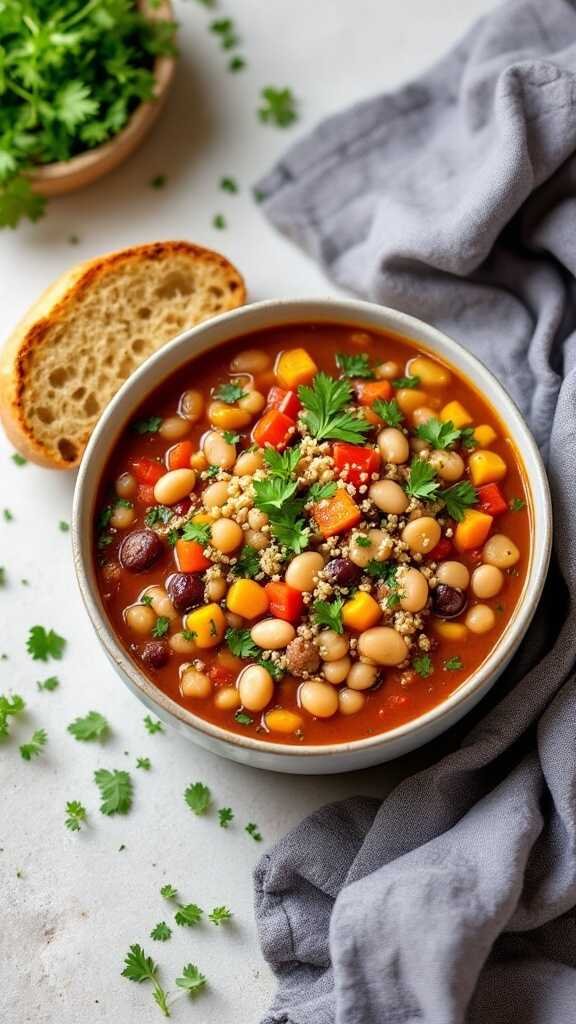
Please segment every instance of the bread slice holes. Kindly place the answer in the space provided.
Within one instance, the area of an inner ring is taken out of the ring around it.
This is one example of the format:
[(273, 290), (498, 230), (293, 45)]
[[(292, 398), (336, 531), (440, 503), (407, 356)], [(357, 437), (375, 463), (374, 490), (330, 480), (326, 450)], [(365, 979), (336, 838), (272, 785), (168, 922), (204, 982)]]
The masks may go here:
[(52, 411), (45, 407), (38, 407), (35, 411), (36, 416), (40, 421), (46, 425), (48, 425), (52, 423), (54, 419), (54, 415)]
[(80, 386), (72, 393), (71, 398), (75, 401), (81, 401), (84, 397), (86, 393), (86, 387)]
[(68, 373), (65, 367), (58, 367), (49, 374), (49, 382), (53, 387), (58, 388), (62, 387), (68, 381)]
[(132, 341), (131, 346), (132, 352), (135, 354), (140, 354), (144, 350), (145, 344), (144, 339), (137, 338)]
[(150, 318), (151, 312), (150, 308), (146, 307), (143, 307), (138, 310), (138, 317), (141, 319), (146, 320)]
[(78, 451), (76, 445), (67, 438), (60, 438), (57, 443), (57, 448), (63, 460), (71, 463), (76, 461), (78, 456)]
[(189, 275), (185, 275), (181, 272), (176, 271), (167, 274), (163, 281), (156, 290), (157, 297), (161, 299), (169, 299), (181, 295), (189, 295), (193, 293), (194, 289), (194, 283), (193, 278)]
[(90, 393), (87, 397), (84, 403), (84, 411), (87, 416), (95, 416), (100, 410), (100, 405), (97, 400), (94, 394)]

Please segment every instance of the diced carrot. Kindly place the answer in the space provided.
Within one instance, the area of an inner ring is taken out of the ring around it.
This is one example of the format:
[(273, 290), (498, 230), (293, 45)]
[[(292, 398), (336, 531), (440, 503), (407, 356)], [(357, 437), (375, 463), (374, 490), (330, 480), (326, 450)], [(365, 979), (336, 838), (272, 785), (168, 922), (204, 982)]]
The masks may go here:
[(269, 600), (266, 590), (258, 583), (250, 579), (241, 578), (233, 583), (228, 591), (226, 599), (228, 610), (248, 619), (254, 619), (259, 617), (267, 611), (269, 606)]
[(322, 500), (313, 506), (313, 514), (321, 533), (326, 538), (343, 532), (356, 526), (362, 520), (362, 513), (345, 488), (338, 488), (333, 497)]
[(455, 532), (455, 546), (461, 552), (471, 550), (482, 546), (490, 531), (494, 517), (483, 512), (472, 509), (465, 509), (463, 520), (457, 524)]
[(176, 559), (179, 570), (183, 572), (200, 572), (209, 567), (212, 563), (204, 554), (203, 545), (197, 541), (180, 539), (176, 542), (175, 549)]
[(333, 447), (333, 457), (335, 465), (344, 479), (357, 487), (369, 484), (371, 474), (378, 471), (381, 459), (380, 453), (373, 448), (363, 447), (345, 443), (335, 443)]
[(309, 383), (318, 371), (318, 367), (306, 350), (302, 348), (297, 348), (282, 352), (276, 364), (276, 375), (279, 385), (287, 390), (293, 390), (300, 385)]
[(252, 432), (252, 439), (258, 446), (263, 447), (268, 444), (277, 449), (285, 447), (294, 431), (295, 421), (277, 409), (271, 408), (261, 417), (255, 425)]
[(269, 611), (273, 616), (289, 622), (295, 622), (299, 619), (303, 609), (303, 599), (301, 593), (287, 584), (282, 582), (270, 582), (265, 587), (269, 602)]
[(167, 457), (168, 465), (170, 470), (184, 468), (190, 468), (190, 460), (194, 452), (194, 446), (191, 441), (186, 440), (178, 443), (169, 449)]
[(368, 381), (358, 380), (354, 382), (354, 388), (359, 404), (365, 406), (371, 406), (377, 400), (389, 400), (392, 394), (392, 386), (389, 381), (385, 380), (375, 381)]
[(139, 483), (154, 486), (157, 481), (166, 473), (166, 468), (160, 463), (147, 457), (143, 456), (131, 462), (130, 466), (133, 473)]
[(497, 516), (504, 513), (508, 510), (508, 505), (497, 483), (489, 483), (477, 488), (478, 499), (478, 506), (481, 511), (493, 516)]
[(362, 591), (357, 591), (355, 595), (348, 601), (344, 605), (342, 609), (342, 620), (345, 625), (350, 628), (358, 631), (362, 631), (370, 628), (378, 623), (382, 617), (382, 612), (378, 603), (370, 594)]
[(267, 401), (267, 405), (278, 409), (293, 420), (296, 420), (301, 408), (301, 404), (295, 391), (287, 391), (277, 386), (273, 386), (268, 393)]

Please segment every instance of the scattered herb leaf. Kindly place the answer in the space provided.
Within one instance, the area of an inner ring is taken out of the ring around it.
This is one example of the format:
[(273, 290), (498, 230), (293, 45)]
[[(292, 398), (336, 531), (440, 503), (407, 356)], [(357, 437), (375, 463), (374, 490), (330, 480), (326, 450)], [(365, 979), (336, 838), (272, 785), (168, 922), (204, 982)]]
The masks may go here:
[(108, 722), (104, 716), (95, 711), (91, 711), (83, 718), (78, 718), (69, 725), (67, 731), (73, 735), (79, 741), (84, 741), (101, 740), (107, 737), (110, 731)]
[(106, 815), (111, 815), (116, 813), (125, 814), (130, 810), (132, 802), (132, 783), (129, 773), (125, 771), (100, 769), (94, 772), (94, 779), (100, 791), (101, 799), (100, 811)]
[(175, 919), (176, 923), (182, 926), (192, 927), (200, 923), (204, 912), (198, 905), (191, 903), (191, 904), (180, 906), (175, 914)]
[(175, 984), (180, 988), (184, 989), (189, 995), (194, 996), (206, 986), (207, 981), (205, 976), (201, 973), (196, 965), (189, 963), (182, 970), (182, 975), (176, 979)]
[(56, 676), (52, 676), (43, 681), (37, 681), (37, 687), (39, 691), (46, 691), (51, 692), (58, 688), (59, 684), (59, 680)]
[(262, 836), (258, 830), (258, 826), (253, 822), (249, 822), (245, 827), (245, 831), (257, 842), (259, 842), (262, 840)]
[(87, 813), (85, 808), (81, 802), (73, 800), (66, 803), (66, 813), (65, 826), (71, 831), (80, 831), (82, 825), (86, 820)]
[(64, 648), (66, 643), (65, 639), (52, 630), (47, 631), (43, 626), (35, 625), (30, 630), (26, 645), (28, 652), (34, 660), (38, 660), (47, 661), (51, 658), (59, 661), (62, 657)]
[(374, 373), (370, 364), (370, 360), (368, 354), (355, 354), (349, 355), (342, 353), (337, 353), (335, 357), (335, 362), (343, 377), (353, 378), (373, 379)]
[(457, 654), (453, 656), (444, 660), (443, 665), (446, 670), (451, 671), (455, 671), (460, 669), (463, 667), (463, 663), (461, 659)]
[(150, 933), (150, 937), (154, 940), (164, 942), (170, 939), (172, 931), (165, 921), (157, 923)]
[(227, 807), (223, 807), (218, 810), (219, 823), (220, 827), (227, 828), (229, 824), (234, 818), (234, 813), (231, 808)]
[(231, 381), (220, 384), (213, 392), (214, 398), (227, 404), (233, 405), (245, 397), (247, 393), (239, 383)]
[(434, 669), (433, 664), (428, 654), (423, 654), (413, 658), (411, 664), (415, 672), (423, 679), (427, 678), (433, 673)]
[(39, 729), (34, 732), (29, 742), (20, 746), (20, 754), (24, 760), (29, 761), (41, 754), (47, 741), (47, 732), (43, 729)]
[(337, 633), (342, 634), (344, 630), (342, 619), (342, 609), (345, 601), (341, 598), (337, 598), (330, 602), (322, 600), (316, 601), (313, 606), (312, 611), (312, 615), (315, 623), (320, 626), (325, 626)]
[(203, 784), (199, 782), (189, 785), (185, 791), (184, 796), (186, 802), (190, 809), (198, 816), (204, 815), (207, 811), (211, 802), (211, 796), (209, 788)]
[(225, 906), (214, 907), (208, 915), (208, 918), (213, 924), (217, 926), (230, 920), (233, 916), (232, 912)]
[(372, 408), (374, 411), (383, 421), (388, 427), (399, 427), (404, 421), (404, 416), (395, 398), (389, 401), (378, 399), (374, 401)]
[(157, 733), (164, 733), (164, 728), (163, 723), (157, 720), (153, 720), (149, 714), (143, 719), (146, 729), (150, 735)]
[(416, 376), (408, 376), (404, 377), (398, 378), (392, 381), (393, 386), (398, 389), (414, 389), (419, 387), (420, 383), (420, 377)]
[(319, 441), (329, 439), (361, 444), (365, 434), (371, 430), (371, 423), (345, 408), (352, 399), (352, 387), (347, 380), (337, 380), (320, 371), (315, 377), (311, 386), (304, 385), (298, 386), (298, 394), (305, 411), (302, 418), (310, 433)]
[(259, 119), (264, 123), (269, 123), (281, 128), (287, 127), (297, 120), (296, 101), (292, 91), (288, 88), (280, 89), (270, 86), (261, 90), (262, 105), (258, 110)]

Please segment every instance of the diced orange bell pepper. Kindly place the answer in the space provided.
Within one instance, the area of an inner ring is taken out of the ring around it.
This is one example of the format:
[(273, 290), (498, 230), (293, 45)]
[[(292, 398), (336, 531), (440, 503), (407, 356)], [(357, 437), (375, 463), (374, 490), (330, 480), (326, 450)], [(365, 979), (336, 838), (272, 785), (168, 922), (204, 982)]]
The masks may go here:
[(202, 544), (196, 541), (180, 539), (176, 542), (175, 549), (176, 560), (179, 570), (183, 572), (199, 572), (203, 571), (213, 563), (204, 554), (204, 548)]
[(370, 595), (363, 591), (357, 591), (353, 598), (346, 602), (342, 609), (342, 621), (346, 627), (359, 631), (363, 631), (377, 624), (380, 620), (382, 616), (382, 612), (376, 600)]
[(139, 483), (152, 486), (166, 473), (166, 468), (160, 463), (147, 457), (143, 456), (131, 462), (130, 467), (134, 475)]
[(184, 468), (190, 468), (190, 460), (194, 452), (194, 447), (191, 441), (184, 440), (178, 443), (168, 450), (167, 457), (168, 466), (170, 470)]
[(313, 515), (321, 533), (326, 538), (343, 532), (356, 526), (362, 520), (362, 513), (345, 488), (338, 488), (333, 497), (322, 500), (313, 506)]
[(276, 408), (271, 408), (261, 417), (255, 425), (252, 432), (252, 439), (260, 448), (268, 444), (277, 449), (284, 448), (293, 434), (295, 426), (295, 421)]
[(290, 622), (295, 622), (299, 619), (303, 609), (303, 601), (302, 594), (292, 587), (285, 583), (272, 581), (265, 586), (269, 602), (269, 611), (275, 617)]
[(297, 348), (282, 352), (278, 359), (275, 369), (276, 375), (279, 385), (287, 390), (294, 390), (300, 385), (309, 383), (318, 371), (318, 367), (306, 350), (302, 348)]
[(230, 611), (248, 619), (256, 619), (267, 612), (269, 605), (269, 600), (266, 590), (258, 583), (249, 579), (240, 579), (232, 584), (227, 595), (227, 606)]
[(493, 517), (483, 512), (472, 509), (465, 509), (463, 520), (457, 524), (455, 532), (454, 541), (456, 548), (461, 552), (471, 550), (482, 546), (490, 531), (493, 521)]
[(361, 406), (372, 406), (375, 400), (389, 400), (392, 394), (392, 386), (388, 380), (372, 381), (356, 380), (354, 383), (354, 388), (358, 402)]
[(471, 479), (474, 486), (478, 486), (495, 482), (501, 480), (506, 476), (507, 470), (507, 466), (504, 460), (495, 452), (481, 449), (473, 452), (469, 457), (469, 467)]

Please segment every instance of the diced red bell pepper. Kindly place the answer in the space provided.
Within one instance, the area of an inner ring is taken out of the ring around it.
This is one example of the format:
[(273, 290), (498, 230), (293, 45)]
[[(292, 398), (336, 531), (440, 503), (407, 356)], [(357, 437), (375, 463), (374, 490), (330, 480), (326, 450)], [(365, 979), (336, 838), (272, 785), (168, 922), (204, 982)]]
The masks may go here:
[(170, 470), (185, 468), (190, 468), (190, 459), (195, 450), (191, 441), (185, 440), (174, 445), (167, 453), (167, 462)]
[(301, 616), (303, 609), (303, 599), (301, 593), (287, 584), (282, 582), (271, 582), (264, 587), (269, 600), (269, 610), (272, 615), (280, 619), (290, 622), (296, 622)]
[(295, 421), (276, 408), (271, 408), (265, 412), (255, 425), (252, 432), (252, 439), (258, 446), (263, 447), (268, 444), (277, 449), (284, 448), (290, 439), (295, 427)]
[(508, 505), (497, 483), (492, 482), (478, 487), (477, 489), (479, 510), (493, 516), (497, 516), (504, 513), (508, 510)]
[(333, 447), (333, 456), (335, 465), (344, 479), (357, 487), (369, 484), (371, 474), (378, 471), (381, 459), (380, 453), (376, 450), (345, 443), (336, 443)]
[(442, 537), (435, 547), (430, 551), (427, 557), (434, 561), (439, 561), (447, 558), (452, 554), (454, 549), (452, 543), (449, 539)]
[(154, 486), (159, 479), (166, 473), (165, 467), (160, 463), (147, 457), (143, 456), (131, 462), (131, 470), (139, 483)]
[(190, 540), (180, 539), (176, 542), (175, 549), (175, 553), (177, 565), (181, 572), (199, 572), (203, 571), (213, 563), (204, 555), (204, 546), (199, 542)]
[(295, 421), (302, 407), (295, 391), (288, 391), (278, 386), (273, 386), (268, 393), (267, 402), (267, 406), (276, 408)]
[(372, 406), (375, 400), (389, 400), (392, 394), (392, 386), (388, 380), (374, 381), (355, 380), (354, 384), (354, 388), (359, 404), (365, 406)]

